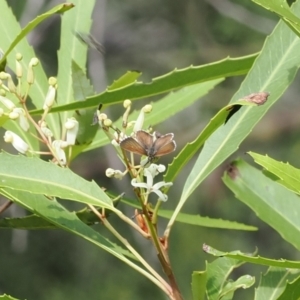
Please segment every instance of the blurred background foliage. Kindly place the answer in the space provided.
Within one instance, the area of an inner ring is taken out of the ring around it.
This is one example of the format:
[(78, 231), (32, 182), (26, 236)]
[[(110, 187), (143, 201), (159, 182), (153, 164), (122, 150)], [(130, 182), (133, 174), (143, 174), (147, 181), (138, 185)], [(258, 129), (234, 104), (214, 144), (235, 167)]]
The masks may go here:
[[(228, 56), (237, 57), (260, 51), (266, 38), (278, 21), (278, 17), (247, 0), (154, 0), (150, 1), (130, 0), (98, 0), (94, 11), (92, 35), (105, 46), (106, 52), (103, 56), (94, 50), (89, 51), (88, 71), (96, 91), (102, 91), (106, 86), (129, 70), (138, 70), (143, 72), (141, 79), (146, 82), (173, 69), (210, 63)], [(190, 286), (192, 270), (204, 270), (206, 260), (210, 261), (214, 259), (201, 251), (204, 243), (225, 251), (239, 250), (252, 253), (257, 246), (260, 255), (275, 258), (300, 259), (299, 254), (272, 229), (257, 218), (254, 213), (236, 199), (223, 185), (221, 176), (231, 160), (239, 156), (247, 158), (245, 152), (252, 150), (292, 164), (299, 167), (299, 93), (299, 75), (294, 83), (258, 125), (235, 154), (214, 173), (210, 175), (191, 197), (184, 208), (184, 212), (241, 222), (259, 227), (258, 232), (248, 232), (221, 230), (197, 227), (176, 223), (170, 240), (170, 254), (177, 279), (185, 299), (191, 299)], [(31, 300), (100, 299), (165, 299), (152, 283), (113, 257), (90, 244), (63, 231), (40, 231), (0, 230), (0, 294), (6, 293), (18, 298)], [(228, 78), (205, 98), (155, 128), (162, 133), (173, 132), (179, 149), (193, 139), (219, 109), (226, 105), (244, 78)], [(94, 179), (98, 184), (118, 193), (123, 192), (131, 196), (129, 181), (108, 180), (104, 175), (106, 167), (118, 168), (121, 164), (108, 146), (81, 155), (73, 162), (72, 169), (87, 179)], [(60, 16), (49, 19), (37, 27), (28, 37), (49, 76), (55, 76), (57, 71), (57, 52), (59, 48)], [(37, 0), (7, 0), (22, 27), (35, 17), (63, 1)], [(112, 221), (152, 264), (157, 264), (155, 252), (149, 249), (147, 241), (142, 240), (112, 216)], [(189, 171), (189, 165), (176, 181), (170, 192), (169, 199), (163, 208), (173, 209), (178, 200), (184, 179)], [(258, 276), (265, 268), (247, 264), (237, 270), (236, 277), (246, 273)], [(21, 216), (27, 213), (13, 205), (3, 216)], [(122, 107), (113, 106), (105, 111), (116, 120), (122, 112)], [(253, 290), (237, 292), (234, 299), (253, 299)], [(134, 108), (140, 108), (143, 104), (156, 100), (153, 98), (134, 103)], [(134, 215), (133, 210), (122, 206), (128, 216)], [(168, 156), (160, 160), (164, 163), (171, 162), (172, 157)], [(77, 209), (77, 205), (68, 203), (69, 209)], [(99, 225), (98, 230), (105, 234), (104, 229)], [(165, 219), (160, 223), (165, 226)]]

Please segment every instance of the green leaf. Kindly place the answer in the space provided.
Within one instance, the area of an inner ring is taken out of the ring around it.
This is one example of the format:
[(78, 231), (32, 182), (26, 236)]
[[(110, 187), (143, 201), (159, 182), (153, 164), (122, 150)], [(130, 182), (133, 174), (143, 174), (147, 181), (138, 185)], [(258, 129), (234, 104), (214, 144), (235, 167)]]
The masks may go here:
[(227, 279), (232, 271), (242, 265), (243, 263), (236, 260), (225, 257), (217, 259), (211, 263), (206, 263), (207, 275), (207, 280), (206, 291), (208, 300), (217, 300), (221, 299), (221, 297), (223, 290), (227, 283)]
[(231, 111), (235, 109), (234, 107), (240, 108), (242, 106), (256, 106), (256, 104), (242, 100), (239, 100), (224, 107), (213, 117), (207, 125), (198, 136), (195, 140), (187, 144), (173, 160), (164, 176), (164, 180), (167, 182), (173, 182), (183, 168), (203, 145), (208, 138), (221, 126), (226, 125), (225, 123)]
[(1, 181), (0, 186), (17, 190), (30, 192), (34, 194), (41, 194), (49, 196), (59, 197), (63, 199), (67, 199), (111, 209), (109, 210), (115, 210), (111, 200), (95, 182), (89, 182), (74, 173), (69, 169), (59, 167), (50, 162), (46, 162), (36, 158), (25, 157), (20, 155), (16, 156), (5, 153), (0, 153), (0, 171)]
[(300, 268), (300, 261), (291, 261), (282, 259), (278, 260), (266, 258), (259, 256), (253, 256), (253, 254), (246, 254), (239, 251), (225, 252), (217, 250), (212, 247), (207, 245), (203, 245), (203, 249), (205, 252), (218, 257), (227, 257), (239, 261), (247, 262), (255, 264), (277, 267), (285, 268), (298, 269)]
[(192, 288), (193, 300), (204, 300), (205, 298), (205, 293), (207, 281), (207, 272), (205, 271), (194, 271), (192, 274)]
[[(232, 221), (219, 219), (214, 219), (207, 217), (203, 217), (199, 215), (195, 215), (183, 213), (179, 213), (176, 221), (186, 224), (199, 226), (211, 228), (228, 229), (233, 230), (241, 230), (254, 231), (258, 229), (253, 226), (243, 224)], [(136, 201), (128, 198), (123, 197), (120, 201), (132, 207), (140, 208)], [(174, 211), (164, 210), (159, 209), (158, 212), (158, 216), (165, 218), (170, 219)], [(116, 197), (110, 193), (107, 194), (111, 197), (110, 198)]]
[(43, 21), (48, 18), (54, 15), (55, 14), (63, 13), (69, 10), (75, 6), (71, 3), (65, 3), (57, 6), (53, 8), (47, 12), (37, 17), (32, 21), (27, 24), (19, 33), (12, 42), (9, 47), (5, 52), (0, 61), (0, 65), (1, 65), (8, 55), (22, 39), (28, 35), (33, 29)]
[(0, 300), (20, 300), (18, 299), (13, 297), (5, 294), (1, 295), (0, 296)]
[[(176, 221), (186, 224), (199, 226), (211, 228), (228, 229), (233, 230), (237, 230), (256, 231), (257, 229), (256, 227), (239, 223), (233, 221), (218, 219), (214, 219), (207, 217), (203, 217), (199, 215), (194, 215), (182, 213), (180, 213), (177, 218)], [(161, 210), (159, 210), (158, 215), (162, 217), (170, 219), (173, 213), (173, 211)]]
[(255, 162), (263, 167), (278, 178), (276, 182), (281, 184), (292, 191), (298, 194), (300, 194), (300, 170), (292, 166), (287, 163), (280, 162), (273, 159), (267, 156), (260, 155), (256, 153), (252, 152), (248, 152), (249, 155), (253, 157)]
[[(60, 42), (60, 48), (58, 52), (58, 73), (57, 77), (58, 85), (64, 88), (58, 89), (57, 102), (60, 105), (71, 103), (84, 103), (84, 101), (74, 101), (73, 85), (72, 78), (72, 65), (73, 61), (78, 65), (81, 70), (85, 70), (87, 57), (87, 45), (83, 44), (76, 36), (73, 32), (89, 32), (91, 27), (92, 22), (91, 17), (95, 3), (95, 0), (86, 1), (82, 0), (74, 0), (75, 9), (66, 14), (62, 20)], [(63, 124), (71, 115), (68, 111), (63, 111), (60, 116)]]
[(28, 192), (13, 190), (11, 189), (1, 188), (0, 193), (19, 205), (43, 218), (56, 226), (80, 237), (98, 246), (123, 261), (128, 261), (123, 255), (133, 258), (133, 256), (126, 250), (112, 243), (91, 227), (90, 227), (79, 220), (75, 213), (70, 212), (66, 209), (54, 199), (52, 200), (47, 199), (45, 196), (41, 195), (32, 194)]
[[(6, 1), (0, 1), (0, 9), (2, 16), (5, 16), (5, 18), (0, 18), (0, 42), (1, 48), (5, 49), (9, 49), (11, 44), (15, 41), (15, 37), (18, 36), (22, 29), (16, 19)], [(48, 81), (45, 73), (43, 69), (41, 64), (40, 64), (34, 68), (35, 79), (37, 79), (31, 87), (29, 91), (29, 95), (33, 103), (37, 108), (41, 108), (47, 92), (48, 90)], [(21, 53), (24, 59), (20, 62), (22, 66), (23, 70), (23, 74), (26, 74), (28, 70), (28, 65), (31, 59), (36, 56), (31, 46), (30, 46), (24, 37), (13, 49), (11, 53), (12, 54), (7, 57), (8, 65), (13, 71), (15, 68), (15, 56), (17, 53)], [(59, 124), (58, 116), (54, 114), (49, 114), (46, 119), (47, 123), (49, 127), (52, 131), (55, 137), (60, 137), (56, 129), (57, 124)], [(10, 100), (16, 101), (15, 97), (11, 97), (14, 98)], [(7, 95), (8, 98), (11, 98), (10, 95)], [(33, 132), (35, 136), (36, 134)]]
[(72, 79), (74, 96), (74, 100), (79, 101), (84, 101), (86, 97), (91, 95), (95, 93), (93, 87), (90, 82), (85, 73), (75, 61), (72, 61)]
[(237, 289), (241, 288), (245, 289), (251, 287), (255, 282), (255, 277), (248, 275), (244, 275), (240, 277), (235, 281), (230, 281), (226, 284), (221, 293), (220, 296), (221, 299), (225, 299), (225, 298), (228, 294), (231, 300), (231, 296)]
[(142, 74), (141, 72), (137, 71), (127, 71), (125, 74), (118, 79), (113, 82), (108, 88), (107, 86), (107, 90), (112, 90), (121, 88), (131, 84), (135, 82)]
[[(277, 300), (282, 293), (286, 287), (288, 282), (290, 282), (299, 276), (299, 271), (292, 269), (274, 267), (270, 267), (266, 273), (262, 275), (260, 281), (259, 286), (255, 290), (255, 300), (266, 300), (264, 299), (273, 300)], [(293, 299), (288, 297), (282, 299)]]
[(277, 300), (299, 300), (300, 296), (300, 277), (297, 278), (297, 279), (292, 282), (288, 283), (287, 282), (287, 286), (285, 290)]
[[(7, 229), (11, 228), (18, 229), (35, 230), (39, 229), (57, 229), (58, 227), (52, 223), (47, 221), (38, 215), (33, 214), (24, 217), (16, 218), (6, 218), (0, 219), (0, 229)], [(77, 217), (83, 222), (88, 225), (93, 225), (99, 223), (99, 219), (89, 208), (85, 208), (80, 211), (75, 212)], [(98, 209), (102, 211), (102, 208)]]
[[(83, 151), (83, 149), (91, 143), (95, 136), (99, 126), (92, 126), (92, 122), (94, 114), (95, 113), (93, 109), (82, 109), (75, 112), (73, 116), (79, 123), (79, 131), (76, 137), (76, 144), (72, 148), (72, 159)], [(94, 93), (93, 87), (91, 85), (89, 80), (83, 70), (73, 61), (72, 64), (72, 80), (73, 84), (74, 98), (78, 101), (85, 101), (86, 96)]]
[[(148, 128), (151, 124), (152, 127), (160, 123), (193, 104), (197, 100), (205, 95), (218, 84), (224, 80), (222, 79), (214, 80), (186, 87), (176, 92), (172, 92), (160, 100), (153, 103), (152, 104), (153, 107), (152, 112), (145, 117), (144, 128)], [(84, 151), (88, 151), (106, 145), (110, 142), (107, 137), (102, 130), (98, 130), (94, 139), (91, 145), (87, 147)], [(136, 111), (129, 115), (129, 121), (136, 120), (140, 112)], [(122, 116), (113, 124), (118, 128), (122, 128)]]
[[(137, 82), (122, 88), (111, 90), (107, 90), (97, 95), (87, 98), (85, 102), (76, 102), (51, 108), (51, 112), (70, 110), (95, 107), (101, 103), (104, 105), (110, 105), (120, 103), (127, 99), (134, 100), (157, 95), (164, 93), (190, 85), (220, 78), (242, 75), (248, 72), (258, 54), (253, 54), (248, 56), (237, 58), (228, 58), (211, 64), (199, 66), (193, 66), (183, 69), (176, 70), (161, 76), (155, 78), (149, 83)], [(40, 114), (42, 110), (33, 110), (31, 114)]]
[(288, 4), (285, 0), (271, 0), (273, 1), (267, 0), (251, 0), (257, 4), (262, 6), (268, 10), (269, 10), (277, 14), (299, 35), (300, 35), (300, 19), (293, 13)]
[[(34, 214), (23, 217), (17, 218), (6, 218), (0, 219), (0, 229), (6, 229), (10, 228), (19, 229), (33, 230), (40, 229), (57, 229), (58, 227), (39, 216)], [(89, 226), (94, 225), (99, 223), (99, 218), (95, 214), (88, 206), (83, 209), (78, 211), (72, 212), (76, 214), (76, 215), (81, 221)], [(113, 202), (114, 206), (116, 207), (120, 201), (121, 197), (114, 199)], [(109, 217), (111, 211), (105, 211), (105, 217)], [(103, 215), (103, 209), (101, 208), (96, 209)]]
[(297, 212), (300, 211), (300, 204), (299, 197), (290, 191), (265, 176), (259, 171), (252, 167), (242, 160), (239, 160), (232, 163), (230, 167), (223, 177), (223, 180), (227, 187), (233, 191), (236, 197), (250, 207), (259, 217), (262, 220), (272, 227), (287, 241), (293, 245), (298, 249), (300, 249), (300, 241), (298, 237), (300, 233), (300, 220)]
[[(266, 41), (260, 54), (238, 91), (231, 100), (231, 104), (245, 95), (255, 92), (264, 91), (268, 91), (271, 95), (266, 103), (258, 108), (249, 106), (241, 108), (226, 124), (215, 131), (206, 142), (185, 183), (180, 200), (169, 223), (165, 234), (169, 234), (170, 229), (175, 220), (177, 215), (189, 197), (207, 176), (214, 170), (227, 158), (236, 151), (241, 143), (249, 134), (253, 128), (281, 96), (288, 86), (292, 83), (300, 64), (300, 40), (282, 21)], [(294, 10), (300, 7), (300, 2), (294, 5)]]

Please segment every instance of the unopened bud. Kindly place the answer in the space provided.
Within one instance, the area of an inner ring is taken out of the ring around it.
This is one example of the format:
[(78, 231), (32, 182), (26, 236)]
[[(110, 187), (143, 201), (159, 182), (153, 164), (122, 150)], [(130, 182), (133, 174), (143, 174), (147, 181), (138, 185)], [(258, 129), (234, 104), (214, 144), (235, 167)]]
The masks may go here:
[(34, 82), (34, 73), (33, 68), (35, 65), (36, 67), (39, 62), (40, 61), (36, 58), (32, 58), (29, 64), (28, 70), (27, 73), (27, 80), (28, 84), (33, 84)]
[(17, 53), (16, 56), (16, 75), (19, 79), (20, 78), (23, 76), (23, 68), (21, 63), (20, 62), (22, 59), (22, 55), (19, 53)]
[(0, 101), (7, 109), (11, 111), (16, 107), (14, 103), (12, 101), (5, 97), (1, 96), (0, 97)]
[(131, 106), (132, 103), (131, 100), (127, 99), (128, 100), (124, 100), (123, 105), (125, 109), (126, 107), (126, 109), (130, 106)]
[(56, 88), (54, 86), (50, 85), (49, 86), (48, 90), (43, 107), (44, 110), (46, 110), (50, 109), (53, 105), (55, 100), (56, 92)]

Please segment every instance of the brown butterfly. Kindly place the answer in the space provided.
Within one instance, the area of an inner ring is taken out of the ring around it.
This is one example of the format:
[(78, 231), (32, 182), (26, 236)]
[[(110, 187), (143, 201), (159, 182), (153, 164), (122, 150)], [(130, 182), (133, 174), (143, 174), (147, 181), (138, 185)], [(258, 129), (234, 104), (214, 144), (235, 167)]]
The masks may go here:
[(135, 138), (131, 137), (126, 138), (120, 142), (120, 146), (125, 150), (136, 154), (148, 156), (150, 162), (155, 158), (168, 154), (172, 152), (176, 149), (176, 144), (174, 140), (174, 133), (170, 133), (162, 135), (156, 131), (153, 135), (143, 130), (138, 130), (135, 135)]

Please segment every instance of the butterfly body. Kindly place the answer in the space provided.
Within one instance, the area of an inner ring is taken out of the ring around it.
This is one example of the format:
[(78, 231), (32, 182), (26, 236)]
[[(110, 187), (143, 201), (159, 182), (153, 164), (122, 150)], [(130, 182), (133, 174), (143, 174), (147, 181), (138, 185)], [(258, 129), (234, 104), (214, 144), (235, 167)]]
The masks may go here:
[(172, 152), (176, 149), (176, 144), (174, 140), (173, 141), (174, 134), (170, 133), (163, 135), (156, 132), (152, 135), (146, 131), (140, 130), (136, 132), (135, 137), (129, 137), (124, 139), (120, 144), (121, 148), (127, 151), (137, 154), (141, 155), (148, 156), (150, 162), (155, 158), (168, 154)]

